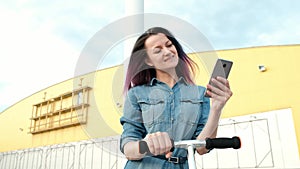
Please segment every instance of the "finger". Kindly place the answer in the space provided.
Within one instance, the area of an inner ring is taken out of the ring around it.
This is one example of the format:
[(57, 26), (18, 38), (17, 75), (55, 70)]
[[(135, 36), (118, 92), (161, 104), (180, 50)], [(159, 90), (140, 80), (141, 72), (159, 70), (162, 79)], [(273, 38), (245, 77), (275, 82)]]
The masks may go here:
[(149, 136), (146, 140), (149, 150), (151, 154), (154, 154), (154, 146), (151, 135), (150, 138)]
[(168, 158), (172, 157), (172, 152), (170, 151), (174, 151), (172, 149), (174, 145), (173, 144), (173, 143), (169, 137), (168, 133), (166, 138), (165, 136), (166, 140), (165, 139), (166, 143), (166, 152), (165, 157)]
[[(230, 98), (230, 94), (227, 93), (221, 90), (220, 89), (210, 85), (209, 87), (208, 85), (209, 90), (207, 90), (207, 95), (209, 95), (212, 99), (220, 101), (225, 103)], [(230, 89), (229, 91), (231, 92)]]
[[(212, 86), (210, 87), (211, 91), (221, 96), (231, 97), (232, 96), (232, 92), (228, 86), (229, 86), (229, 82), (225, 79), (223, 78), (222, 77), (220, 81), (215, 79), (212, 79), (212, 83), (217, 87)], [(224, 82), (225, 84), (222, 83)]]
[(218, 87), (216, 87), (212, 85), (208, 85), (207, 88), (208, 86), (209, 92), (210, 92), (220, 96), (224, 95), (224, 92)]
[(153, 146), (152, 152), (153, 150), (152, 154), (157, 155), (161, 154), (160, 153), (160, 147), (159, 142), (157, 138), (158, 137), (154, 135), (152, 138)]
[(229, 81), (225, 78), (218, 76), (215, 78), (227, 87), (230, 88)]
[(162, 154), (166, 152), (166, 147), (165, 149), (166, 145), (165, 140), (164, 136), (165, 137), (163, 133), (159, 132), (158, 132), (155, 134), (159, 145), (158, 146), (156, 150), (156, 151), (158, 154)]
[(211, 97), (211, 92), (208, 88), (208, 87), (207, 85), (206, 96), (211, 98), (212, 96)]
[(163, 135), (165, 146), (164, 153), (169, 152), (170, 152), (171, 148), (172, 150), (173, 144), (167, 132), (164, 132)]
[(172, 157), (172, 152), (167, 152), (169, 153), (166, 153), (165, 157), (168, 158)]
[(218, 75), (217, 80), (218, 81), (222, 83), (224, 88), (220, 88), (224, 91), (222, 92), (225, 92), (225, 96), (229, 98), (233, 95), (233, 94), (230, 88), (230, 84), (228, 80), (222, 77), (219, 77)]
[(223, 83), (223, 81), (215, 79), (214, 77), (212, 80), (212, 82), (214, 85), (214, 87), (216, 87), (222, 90), (222, 91), (226, 91), (228, 89), (226, 85)]

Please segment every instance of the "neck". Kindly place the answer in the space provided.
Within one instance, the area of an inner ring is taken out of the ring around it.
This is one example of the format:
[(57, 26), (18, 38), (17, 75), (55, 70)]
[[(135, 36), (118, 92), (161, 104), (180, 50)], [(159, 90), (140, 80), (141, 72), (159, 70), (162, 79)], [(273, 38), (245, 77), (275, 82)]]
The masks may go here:
[(175, 71), (176, 70), (169, 72), (162, 71), (160, 70), (156, 70), (156, 78), (161, 81), (165, 83), (171, 88), (173, 87), (178, 80), (178, 77)]

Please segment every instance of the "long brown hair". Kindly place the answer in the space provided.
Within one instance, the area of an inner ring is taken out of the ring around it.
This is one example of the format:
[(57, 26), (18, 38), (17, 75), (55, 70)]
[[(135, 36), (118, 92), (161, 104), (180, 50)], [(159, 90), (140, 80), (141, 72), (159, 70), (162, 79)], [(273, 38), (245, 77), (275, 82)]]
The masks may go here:
[(156, 77), (156, 72), (154, 67), (151, 67), (145, 63), (145, 59), (148, 57), (145, 48), (145, 41), (151, 36), (156, 34), (161, 33), (165, 34), (175, 47), (177, 51), (179, 59), (179, 62), (175, 69), (178, 77), (184, 77), (187, 82), (191, 84), (194, 84), (193, 78), (195, 73), (195, 68), (198, 68), (197, 64), (191, 59), (187, 55), (184, 51), (182, 47), (175, 37), (166, 29), (161, 27), (154, 27), (149, 29), (138, 38), (133, 48), (130, 58), (127, 71), (124, 87), (124, 91), (125, 93), (131, 88), (135, 86), (146, 84), (150, 82), (152, 78)]

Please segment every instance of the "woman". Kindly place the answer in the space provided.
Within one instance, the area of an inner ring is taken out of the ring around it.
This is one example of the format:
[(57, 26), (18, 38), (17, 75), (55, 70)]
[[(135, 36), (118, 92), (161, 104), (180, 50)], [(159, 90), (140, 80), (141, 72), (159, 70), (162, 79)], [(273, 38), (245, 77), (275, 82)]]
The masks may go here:
[[(212, 138), (216, 137), (218, 122), (220, 117), (221, 111), (228, 100), (232, 95), (228, 82), (225, 78), (218, 77), (212, 81), (215, 86), (207, 85), (207, 91), (204, 87), (195, 85), (193, 80), (195, 69), (198, 66), (187, 56), (182, 47), (173, 35), (166, 29), (159, 27), (155, 27), (148, 30), (138, 38), (133, 48), (128, 67), (124, 89), (126, 95), (125, 100), (123, 115), (120, 120), (123, 127), (120, 146), (121, 150), (128, 159), (125, 169), (141, 169), (176, 168), (180, 169), (188, 167), (186, 150), (178, 148), (171, 152), (172, 144), (170, 139), (176, 141), (183, 140)], [(146, 141), (152, 156), (139, 153), (139, 141)], [(203, 148), (198, 148), (197, 152), (201, 155), (206, 153), (210, 150)], [(212, 102), (210, 107), (210, 99), (204, 96), (206, 91)]]

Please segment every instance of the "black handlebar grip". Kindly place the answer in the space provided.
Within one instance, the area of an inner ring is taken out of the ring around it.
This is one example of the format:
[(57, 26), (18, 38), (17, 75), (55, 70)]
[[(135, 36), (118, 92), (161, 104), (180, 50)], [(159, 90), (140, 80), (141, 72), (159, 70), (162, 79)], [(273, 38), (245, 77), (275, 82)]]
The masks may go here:
[[(149, 149), (147, 142), (143, 140), (140, 140), (139, 143), (139, 153), (142, 154), (146, 153), (146, 155), (152, 155)], [(171, 139), (172, 147), (170, 151), (171, 152), (175, 151), (174, 150), (174, 141), (175, 140)]]
[(211, 138), (206, 139), (206, 149), (211, 149), (215, 148), (222, 149), (228, 148), (239, 149), (241, 146), (241, 142), (239, 137), (235, 136), (236, 137), (228, 138), (217, 138), (209, 139)]

